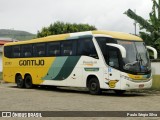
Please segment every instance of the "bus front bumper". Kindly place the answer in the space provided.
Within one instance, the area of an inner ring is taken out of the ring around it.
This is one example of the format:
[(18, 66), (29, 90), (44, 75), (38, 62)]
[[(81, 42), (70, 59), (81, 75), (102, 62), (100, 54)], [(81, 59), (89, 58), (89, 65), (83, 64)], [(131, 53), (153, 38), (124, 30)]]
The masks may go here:
[(121, 89), (124, 90), (138, 89), (145, 89), (153, 87), (152, 86), (152, 78), (148, 78), (150, 79), (144, 81), (142, 80), (136, 81), (138, 80), (129, 81), (131, 80), (125, 80), (125, 83), (123, 84), (121, 84)]

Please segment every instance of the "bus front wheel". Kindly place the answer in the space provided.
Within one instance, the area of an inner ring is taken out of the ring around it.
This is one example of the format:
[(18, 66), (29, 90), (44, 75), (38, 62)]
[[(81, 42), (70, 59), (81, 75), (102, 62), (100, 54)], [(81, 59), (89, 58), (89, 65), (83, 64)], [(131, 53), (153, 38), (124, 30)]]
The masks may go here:
[(33, 86), (32, 81), (32, 77), (29, 75), (27, 75), (24, 80), (25, 82), (25, 86), (27, 89), (31, 89)]
[(101, 91), (98, 79), (96, 78), (91, 78), (89, 82), (89, 86), (88, 86), (90, 94), (95, 95), (101, 94), (102, 91)]
[(24, 80), (23, 80), (21, 75), (17, 75), (16, 78), (16, 83), (18, 88), (24, 88)]

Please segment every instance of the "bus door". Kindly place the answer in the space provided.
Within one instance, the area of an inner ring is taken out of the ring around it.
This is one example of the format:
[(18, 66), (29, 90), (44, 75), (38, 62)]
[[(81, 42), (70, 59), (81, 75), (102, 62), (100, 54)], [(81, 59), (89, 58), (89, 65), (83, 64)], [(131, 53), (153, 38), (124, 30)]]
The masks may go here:
[(108, 69), (108, 77), (109, 81), (108, 84), (110, 89), (119, 89), (121, 88), (120, 79), (120, 54), (119, 49), (118, 49), (114, 47), (108, 46), (108, 66), (109, 64)]

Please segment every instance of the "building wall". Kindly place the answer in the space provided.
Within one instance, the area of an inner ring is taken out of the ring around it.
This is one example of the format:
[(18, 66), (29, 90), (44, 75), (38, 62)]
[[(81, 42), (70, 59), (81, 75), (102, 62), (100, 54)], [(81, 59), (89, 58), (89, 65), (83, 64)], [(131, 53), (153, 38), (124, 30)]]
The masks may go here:
[(2, 72), (2, 53), (0, 51), (0, 72)]
[(157, 62), (151, 62), (152, 71), (153, 79), (152, 89), (155, 89), (160, 90), (160, 61), (155, 61)]
[(2, 54), (3, 46), (5, 43), (12, 42), (16, 42), (17, 40), (10, 38), (1, 38), (0, 36), (0, 74), (2, 71)]
[(3, 46), (1, 44), (0, 46), (0, 72), (2, 72), (2, 50)]
[(160, 75), (160, 62), (151, 62), (152, 72), (153, 75)]

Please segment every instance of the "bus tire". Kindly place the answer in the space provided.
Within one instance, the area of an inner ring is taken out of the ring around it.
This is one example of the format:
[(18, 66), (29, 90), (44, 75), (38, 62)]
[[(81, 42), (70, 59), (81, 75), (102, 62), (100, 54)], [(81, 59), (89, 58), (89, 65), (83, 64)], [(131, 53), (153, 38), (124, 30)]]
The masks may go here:
[(27, 75), (24, 80), (25, 81), (24, 84), (25, 82), (25, 86), (28, 90), (29, 89), (33, 88), (32, 79), (33, 78), (29, 75)]
[(15, 80), (16, 80), (17, 87), (20, 88), (24, 88), (25, 87), (24, 82), (24, 80), (23, 80), (21, 75), (17, 75)]
[(102, 92), (100, 88), (99, 82), (97, 78), (94, 77), (90, 79), (89, 82), (88, 88), (90, 93), (90, 94), (95, 95), (101, 94)]

